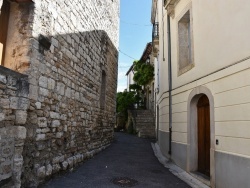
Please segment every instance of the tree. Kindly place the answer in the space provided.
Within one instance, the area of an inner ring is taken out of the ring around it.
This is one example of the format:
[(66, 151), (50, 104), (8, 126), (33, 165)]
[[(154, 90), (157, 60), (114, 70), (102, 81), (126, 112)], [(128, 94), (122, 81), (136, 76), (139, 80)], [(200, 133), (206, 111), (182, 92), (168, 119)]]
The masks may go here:
[(117, 95), (117, 112), (126, 113), (127, 109), (128, 109), (134, 104), (136, 100), (135, 99), (135, 92), (133, 91), (126, 91), (122, 92), (118, 92)]

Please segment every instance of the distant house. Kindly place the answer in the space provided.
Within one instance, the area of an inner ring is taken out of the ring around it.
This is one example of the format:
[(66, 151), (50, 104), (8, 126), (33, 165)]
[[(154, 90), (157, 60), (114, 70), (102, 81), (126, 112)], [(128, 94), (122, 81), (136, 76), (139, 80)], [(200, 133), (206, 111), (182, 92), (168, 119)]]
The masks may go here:
[(250, 44), (248, 40), (250, 36), (250, 25), (247, 19), (250, 15), (250, 2), (246, 0), (239, 2), (235, 0), (206, 1), (184, 0), (152, 0), (152, 9), (153, 39), (152, 44), (156, 73), (155, 77), (156, 109), (156, 125), (157, 141), (163, 154), (189, 173), (212, 187), (221, 188), (250, 187), (249, 175), (250, 171), (250, 133), (249, 129), (250, 121), (250, 50)]
[[(146, 102), (146, 109), (154, 111), (154, 79), (152, 79), (149, 83), (144, 86)], [(142, 61), (146, 63), (146, 64), (150, 64), (154, 66), (154, 59), (152, 53), (152, 42), (148, 43), (147, 44), (140, 59), (140, 61)]]
[(134, 79), (133, 81), (134, 75), (134, 69), (133, 71), (134, 65), (132, 64), (126, 74), (127, 78), (127, 91), (131, 90), (129, 88), (129, 86), (135, 83)]
[[(154, 111), (154, 79), (152, 79), (149, 83), (143, 86), (144, 93), (145, 97), (145, 107), (146, 109)], [(154, 66), (154, 59), (152, 53), (152, 44), (150, 41), (146, 46), (139, 61), (141, 61), (147, 64), (150, 64)], [(134, 64), (132, 64), (126, 74), (127, 78), (127, 91), (130, 91), (129, 86), (136, 83), (134, 80), (134, 76), (135, 72), (134, 68)]]

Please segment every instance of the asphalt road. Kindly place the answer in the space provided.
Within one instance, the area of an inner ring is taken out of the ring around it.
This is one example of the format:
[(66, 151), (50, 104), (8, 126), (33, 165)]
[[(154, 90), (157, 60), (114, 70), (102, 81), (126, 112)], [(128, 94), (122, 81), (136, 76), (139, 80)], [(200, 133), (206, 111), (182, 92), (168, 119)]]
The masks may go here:
[(75, 170), (66, 174), (56, 177), (40, 187), (45, 188), (115, 188), (124, 187), (147, 188), (190, 188), (187, 184), (175, 176), (166, 168), (160, 164), (155, 156), (151, 147), (150, 140), (138, 138), (132, 135), (129, 135), (125, 133), (115, 133), (115, 140), (108, 148), (84, 163), (78, 168)]

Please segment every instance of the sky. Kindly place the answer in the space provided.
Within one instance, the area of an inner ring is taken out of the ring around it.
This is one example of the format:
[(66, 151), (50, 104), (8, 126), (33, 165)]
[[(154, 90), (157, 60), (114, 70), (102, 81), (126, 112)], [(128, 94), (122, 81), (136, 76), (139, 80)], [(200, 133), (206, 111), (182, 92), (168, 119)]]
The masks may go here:
[(152, 38), (152, 25), (150, 21), (151, 15), (151, 8), (152, 0), (120, 0), (120, 35), (119, 48), (118, 73), (118, 84), (117, 91), (124, 91), (127, 86), (127, 78), (125, 75), (128, 70), (132, 64), (134, 60), (139, 60), (148, 42), (151, 42)]

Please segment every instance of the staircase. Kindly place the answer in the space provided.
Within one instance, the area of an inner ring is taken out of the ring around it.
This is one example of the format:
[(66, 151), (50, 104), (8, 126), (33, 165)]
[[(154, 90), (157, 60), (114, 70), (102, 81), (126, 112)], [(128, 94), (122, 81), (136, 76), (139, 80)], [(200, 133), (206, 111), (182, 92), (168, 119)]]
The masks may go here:
[(133, 113), (135, 125), (135, 128), (138, 133), (138, 136), (144, 138), (155, 138), (155, 122), (153, 113), (149, 110), (134, 110)]

